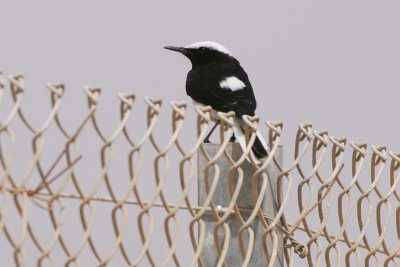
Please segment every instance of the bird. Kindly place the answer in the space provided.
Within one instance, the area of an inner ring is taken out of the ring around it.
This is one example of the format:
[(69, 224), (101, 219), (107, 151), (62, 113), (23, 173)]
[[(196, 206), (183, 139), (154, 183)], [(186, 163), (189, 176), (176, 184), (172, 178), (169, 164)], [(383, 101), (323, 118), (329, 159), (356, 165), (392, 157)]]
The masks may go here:
[[(243, 115), (254, 116), (257, 105), (253, 89), (247, 74), (238, 61), (223, 45), (212, 41), (203, 41), (193, 43), (183, 47), (175, 46), (166, 46), (163, 48), (173, 51), (181, 53), (191, 61), (192, 69), (188, 72), (186, 82), (186, 94), (191, 97), (195, 104), (212, 107), (215, 115), (217, 111), (228, 113), (226, 112), (235, 111), (234, 127), (234, 131), (243, 150), (245, 147), (244, 122), (242, 118)], [(259, 159), (267, 157), (267, 153), (268, 146), (258, 130), (252, 149), (255, 156)], [(218, 119), (214, 117), (215, 124), (203, 142), (209, 142), (209, 138), (219, 123)], [(231, 138), (231, 142), (235, 140), (235, 135)]]

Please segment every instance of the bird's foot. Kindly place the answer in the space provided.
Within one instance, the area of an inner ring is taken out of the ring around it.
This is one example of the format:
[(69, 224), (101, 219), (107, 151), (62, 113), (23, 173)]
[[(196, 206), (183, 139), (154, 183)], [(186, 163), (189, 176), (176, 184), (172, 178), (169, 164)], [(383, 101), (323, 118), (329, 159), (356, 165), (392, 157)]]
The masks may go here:
[(235, 135), (234, 134), (230, 137), (229, 142), (234, 143), (235, 143), (236, 139)]
[(203, 143), (211, 143), (209, 139), (210, 138), (205, 138), (203, 141)]

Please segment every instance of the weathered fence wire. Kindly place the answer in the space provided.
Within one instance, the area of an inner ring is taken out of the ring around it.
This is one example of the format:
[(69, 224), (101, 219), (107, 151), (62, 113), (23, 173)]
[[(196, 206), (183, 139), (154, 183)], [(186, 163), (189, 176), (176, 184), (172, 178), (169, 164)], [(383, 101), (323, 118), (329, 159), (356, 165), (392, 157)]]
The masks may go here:
[[(240, 226), (237, 235), (246, 237), (248, 242), (240, 242), (241, 261), (234, 266), (248, 266), (253, 251), (254, 233), (250, 225), (257, 220), (263, 227), (263, 254), (270, 266), (274, 266), (279, 248), (278, 235), (283, 236), (286, 266), (398, 266), (400, 261), (400, 195), (399, 191), (400, 169), (400, 154), (378, 146), (371, 146), (328, 135), (325, 131), (315, 131), (309, 123), (300, 123), (294, 142), (294, 158), (284, 165), (275, 157), (282, 144), (283, 122), (267, 122), (269, 150), (268, 158), (260, 163), (252, 156), (251, 147), (257, 129), (261, 129), (259, 117), (243, 117), (247, 127), (248, 146), (239, 159), (234, 160), (227, 152), (232, 145), (229, 141), (232, 131), (234, 113), (218, 113), (220, 120), (220, 145), (212, 156), (203, 141), (211, 125), (210, 107), (194, 106), (197, 118), (197, 136), (181, 136), (187, 120), (187, 104), (178, 102), (170, 102), (171, 111), (162, 107), (162, 101), (146, 97), (146, 126), (141, 137), (137, 138), (138, 126), (128, 127), (128, 122), (143, 116), (140, 112), (132, 115), (135, 96), (131, 94), (117, 94), (120, 101), (120, 118), (117, 126), (109, 138), (98, 123), (97, 110), (101, 89), (85, 86), (88, 105), (86, 113), (73, 131), (67, 129), (59, 113), (65, 90), (64, 84), (49, 84), (51, 109), (41, 127), (34, 127), (22, 107), (30, 103), (24, 97), (26, 89), (22, 75), (9, 76), (9, 87), (0, 72), (0, 102), (10, 88), (12, 102), (9, 110), (1, 116), (0, 129), (0, 260), (8, 265), (13, 263), (17, 266), (49, 265), (106, 266), (202, 266), (204, 262), (202, 251), (204, 244), (204, 215), (215, 218), (215, 232), (223, 228), (225, 241), (221, 242), (215, 234), (213, 242), (220, 258), (218, 265), (225, 266), (230, 233), (229, 224), (234, 219)], [(223, 206), (214, 203), (213, 198), (221, 175), (240, 177), (229, 188), (229, 205)], [(240, 208), (237, 202), (243, 179), (252, 179), (252, 184), (262, 184), (261, 191), (255, 189), (251, 191), (254, 208), (250, 210)], [(97, 151), (87, 158), (80, 141), (89, 130), (92, 137), (100, 140), (97, 150), (100, 154), (99, 168), (95, 169), (92, 163)], [(160, 111), (172, 113), (172, 134), (163, 133), (166, 145), (161, 145), (154, 132), (160, 121)], [(207, 176), (212, 168), (206, 198), (202, 205), (198, 205), (193, 194), (199, 172)], [(62, 148), (50, 161), (45, 157), (47, 133), (53, 126), (61, 137), (57, 142)], [(268, 184), (277, 188), (277, 209), (274, 216), (264, 213), (261, 205), (266, 197)], [(112, 175), (113, 161), (123, 157), (128, 162), (125, 171)], [(31, 148), (24, 147), (26, 161), (21, 157), (15, 157), (22, 138), (31, 143)], [(197, 170), (197, 155), (208, 158), (207, 168)], [(217, 160), (223, 158), (229, 163), (228, 173), (221, 173)], [(253, 167), (253, 177), (243, 177), (243, 162)], [(265, 171), (273, 165), (279, 170), (279, 175), (273, 179)], [(94, 169), (98, 173), (89, 177), (80, 175), (81, 169)], [(123, 155), (117, 153), (118, 141), (128, 152)], [(182, 144), (193, 139), (189, 149)], [(170, 181), (177, 183), (171, 192)], [(29, 133), (20, 138), (20, 131)], [(101, 240), (105, 234), (112, 239)], [(285, 146), (285, 153), (292, 148)], [(101, 208), (106, 202), (109, 208)]]

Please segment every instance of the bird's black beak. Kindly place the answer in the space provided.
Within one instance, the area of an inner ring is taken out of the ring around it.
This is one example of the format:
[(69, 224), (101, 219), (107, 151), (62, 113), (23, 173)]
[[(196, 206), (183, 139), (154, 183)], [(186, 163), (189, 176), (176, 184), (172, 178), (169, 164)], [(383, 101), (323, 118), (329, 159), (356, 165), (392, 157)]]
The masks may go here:
[(166, 46), (165, 46), (164, 48), (169, 50), (181, 53), (185, 55), (189, 55), (190, 53), (191, 52), (187, 49), (183, 47)]

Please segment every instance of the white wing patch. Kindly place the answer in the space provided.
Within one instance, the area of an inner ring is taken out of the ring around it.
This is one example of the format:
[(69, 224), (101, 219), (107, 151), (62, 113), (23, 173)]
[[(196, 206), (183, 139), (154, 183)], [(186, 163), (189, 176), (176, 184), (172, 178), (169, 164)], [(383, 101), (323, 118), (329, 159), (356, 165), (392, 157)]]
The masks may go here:
[(245, 88), (246, 86), (243, 82), (234, 76), (230, 76), (221, 81), (220, 82), (219, 84), (221, 88), (228, 89), (232, 90), (233, 91), (239, 90)]
[(201, 42), (197, 42), (189, 45), (184, 48), (188, 48), (197, 49), (201, 47), (206, 47), (223, 53), (232, 56), (232, 54), (222, 45), (218, 43), (210, 41), (203, 41)]

